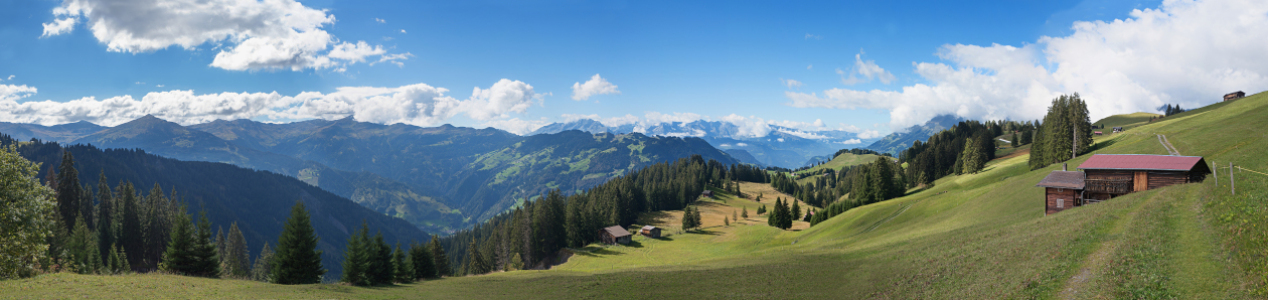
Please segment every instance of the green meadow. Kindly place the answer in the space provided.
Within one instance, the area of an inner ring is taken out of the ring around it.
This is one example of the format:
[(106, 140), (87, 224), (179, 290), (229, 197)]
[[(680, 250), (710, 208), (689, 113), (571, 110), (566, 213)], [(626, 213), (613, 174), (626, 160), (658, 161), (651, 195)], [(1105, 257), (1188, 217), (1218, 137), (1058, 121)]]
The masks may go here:
[[(723, 194), (696, 204), (704, 214), (703, 230), (683, 233), (677, 226), (681, 211), (646, 214), (642, 222), (665, 227), (665, 238), (636, 237), (629, 246), (592, 245), (572, 251), (569, 261), (550, 270), (501, 272), (482, 276), (447, 278), (397, 286), (364, 288), (339, 285), (284, 286), (245, 281), (159, 275), (95, 276), (56, 274), (0, 282), (4, 297), (25, 298), (427, 298), (450, 299), (570, 298), (847, 299), (999, 299), (1003, 298), (1074, 299), (1130, 298), (1137, 299), (1236, 299), (1265, 297), (1268, 278), (1268, 164), (1268, 96), (1261, 94), (1230, 102), (1216, 104), (1134, 127), (1125, 133), (1097, 138), (1096, 150), (1068, 162), (1072, 169), (1093, 154), (1167, 154), (1156, 135), (1164, 135), (1184, 155), (1202, 156), (1219, 167), (1219, 178), (1142, 192), (1045, 216), (1042, 188), (1033, 186), (1060, 164), (1030, 171), (1026, 153), (993, 160), (982, 173), (942, 178), (932, 187), (898, 198), (853, 209), (813, 227), (801, 223), (786, 232), (767, 226), (754, 209), (781, 196), (763, 184), (743, 183), (743, 195)], [(729, 217), (738, 209), (747, 209), (750, 216), (737, 222)], [(1228, 177), (1230, 161), (1235, 167), (1236, 195)], [(753, 201), (760, 192), (763, 203)]]

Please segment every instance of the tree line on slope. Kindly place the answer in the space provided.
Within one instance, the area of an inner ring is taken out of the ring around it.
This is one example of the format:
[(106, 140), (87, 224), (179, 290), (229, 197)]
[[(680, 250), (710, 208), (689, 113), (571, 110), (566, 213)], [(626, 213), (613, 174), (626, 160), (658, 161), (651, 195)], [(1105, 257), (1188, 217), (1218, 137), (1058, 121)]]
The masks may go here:
[(669, 163), (659, 163), (627, 174), (585, 191), (566, 196), (563, 191), (554, 190), (533, 200), (525, 199), (519, 207), (494, 217), (482, 224), (441, 239), (442, 248), (453, 254), (450, 258), (457, 274), (482, 274), (496, 271), (545, 267), (556, 262), (558, 251), (566, 247), (581, 247), (598, 240), (598, 230), (610, 226), (628, 227), (636, 222), (639, 215), (646, 212), (687, 209), (709, 185), (720, 188), (729, 186), (738, 191), (736, 180), (763, 181), (768, 176), (764, 170), (746, 165), (726, 165), (712, 160), (706, 161), (698, 154)]

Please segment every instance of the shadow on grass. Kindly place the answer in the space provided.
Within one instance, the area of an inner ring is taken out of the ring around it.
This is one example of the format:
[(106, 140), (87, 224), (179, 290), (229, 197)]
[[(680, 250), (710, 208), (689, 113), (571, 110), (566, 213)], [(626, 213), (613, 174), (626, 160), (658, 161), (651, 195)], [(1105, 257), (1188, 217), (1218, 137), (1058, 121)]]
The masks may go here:
[(1118, 142), (1118, 140), (1123, 136), (1119, 135), (1112, 138), (1094, 143), (1091, 147), (1089, 147), (1085, 153), (1089, 153), (1094, 152), (1108, 147)]
[(694, 234), (711, 235), (718, 236), (723, 234), (722, 232), (718, 231), (703, 229), (696, 229), (698, 230), (687, 231), (683, 233), (686, 234)]
[(592, 246), (588, 246), (583, 248), (572, 250), (573, 254), (582, 256), (595, 257), (611, 255), (624, 255), (625, 253), (618, 252), (610, 250), (605, 247)]
[(638, 219), (638, 224), (665, 224), (669, 223), (673, 219), (672, 215), (665, 211), (655, 211), (642, 214)]

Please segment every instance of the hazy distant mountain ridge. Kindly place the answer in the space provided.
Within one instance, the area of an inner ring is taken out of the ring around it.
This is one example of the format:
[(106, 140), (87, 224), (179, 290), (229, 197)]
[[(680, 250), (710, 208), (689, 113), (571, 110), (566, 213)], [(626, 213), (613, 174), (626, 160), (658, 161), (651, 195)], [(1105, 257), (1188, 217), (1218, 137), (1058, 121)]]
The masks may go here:
[(639, 123), (616, 126), (607, 126), (590, 118), (563, 123), (553, 123), (528, 134), (528, 136), (557, 133), (566, 130), (579, 130), (594, 133), (639, 133), (650, 136), (691, 137), (699, 137), (710, 143), (713, 147), (724, 150), (744, 150), (752, 159), (744, 162), (758, 164), (794, 168), (803, 166), (805, 162), (816, 156), (830, 155), (840, 149), (858, 147), (876, 139), (872, 138), (866, 139), (860, 138), (859, 134), (840, 130), (830, 130), (808, 131), (773, 125), (767, 125), (758, 132), (746, 131), (735, 123), (719, 121), (667, 122), (652, 124), (643, 124)]
[(965, 119), (952, 115), (941, 115), (935, 117), (921, 125), (915, 125), (906, 129), (904, 132), (896, 132), (886, 136), (865, 148), (883, 153), (889, 153), (896, 156), (903, 150), (911, 147), (914, 141), (925, 141), (934, 134), (941, 131), (952, 127)]

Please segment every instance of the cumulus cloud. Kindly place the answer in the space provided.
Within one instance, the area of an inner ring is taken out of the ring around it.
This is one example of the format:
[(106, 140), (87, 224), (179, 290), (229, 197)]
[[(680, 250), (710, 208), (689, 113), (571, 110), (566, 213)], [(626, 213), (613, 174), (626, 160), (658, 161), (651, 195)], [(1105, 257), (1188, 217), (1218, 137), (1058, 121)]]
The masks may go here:
[(573, 93), (572, 98), (573, 100), (582, 101), (586, 100), (592, 96), (607, 94), (621, 94), (617, 86), (609, 82), (598, 74), (595, 74), (587, 81), (583, 83), (579, 82), (575, 83), (572, 87)]
[(383, 19), (378, 18), (374, 18), (375, 21), (382, 24), (382, 23), (386, 23), (387, 22)]
[(46, 37), (58, 35), (65, 33), (68, 33), (72, 31), (77, 19), (73, 18), (61, 18), (49, 23), (43, 23), (43, 32), (41, 37)]
[(842, 76), (841, 82), (846, 85), (852, 85), (870, 81), (874, 79), (878, 80), (884, 84), (889, 84), (895, 80), (895, 76), (891, 73), (885, 70), (871, 60), (865, 61), (861, 59), (862, 52), (855, 55), (856, 61), (851, 71), (847, 72), (840, 69), (835, 70), (837, 74)]
[(694, 113), (683, 113), (675, 112), (671, 114), (666, 114), (658, 112), (648, 112), (643, 116), (646, 123), (654, 124), (680, 122), (683, 123), (688, 123), (704, 119), (704, 116)]
[(339, 68), (347, 64), (363, 62), (367, 56), (385, 54), (381, 47), (341, 42), (322, 28), (337, 21), (328, 11), (307, 7), (295, 0), (270, 0), (266, 1), (238, 0), (215, 1), (187, 0), (154, 1), (150, 0), (66, 0), (52, 12), (58, 20), (44, 24), (44, 36), (52, 36), (71, 32), (81, 18), (97, 40), (105, 44), (109, 52), (145, 53), (177, 46), (192, 51), (203, 45), (212, 45), (214, 49), (220, 49), (210, 66), (230, 70), (288, 69), (293, 70)]
[(1079, 93), (1088, 104), (1092, 120), (1110, 115), (1143, 111), (1150, 112), (1165, 104), (1179, 104), (1185, 107), (1196, 107), (1220, 101), (1223, 94), (1237, 90), (1254, 91), (1268, 89), (1268, 56), (1262, 41), (1268, 40), (1268, 7), (1256, 1), (1242, 0), (1184, 1), (1164, 1), (1158, 9), (1133, 10), (1126, 20), (1075, 22), (1069, 36), (1039, 38), (1036, 43), (1019, 46), (1001, 45), (943, 45), (936, 54), (943, 62), (913, 62), (914, 72), (928, 82), (904, 87), (897, 91), (832, 89), (817, 93), (785, 92), (791, 106), (851, 109), (876, 108), (890, 110), (891, 128), (902, 128), (921, 123), (939, 114), (952, 114), (971, 119), (1012, 119), (1031, 120), (1041, 118), (1052, 99), (1062, 94)]
[(790, 89), (802, 87), (803, 83), (799, 81), (791, 79), (780, 79), (782, 84), (783, 85)]
[(822, 36), (808, 33), (806, 34), (805, 35), (805, 39), (808, 40), (812, 39), (817, 40), (821, 40), (822, 38)]
[(446, 95), (449, 90), (420, 83), (397, 87), (342, 87), (331, 93), (304, 92), (294, 95), (283, 95), (276, 93), (236, 93), (196, 94), (190, 90), (177, 90), (149, 93), (138, 100), (129, 95), (119, 96), (100, 100), (90, 97), (65, 102), (43, 101), (16, 102), (37, 93), (35, 87), (8, 85), (0, 85), (0, 121), (51, 125), (85, 121), (107, 126), (114, 126), (149, 114), (184, 125), (204, 123), (215, 120), (258, 119), (269, 121), (289, 121), (307, 119), (337, 119), (351, 116), (358, 121), (386, 124), (402, 123), (421, 126), (437, 125), (462, 113), (475, 120), (491, 122), (507, 118), (511, 112), (522, 113), (542, 96), (535, 93), (532, 86), (522, 82), (503, 79), (486, 89), (475, 87), (471, 98), (462, 100)]
[(857, 144), (861, 144), (863, 142), (859, 139), (850, 139), (848, 140), (847, 140), (839, 142), (840, 144), (851, 145)]

